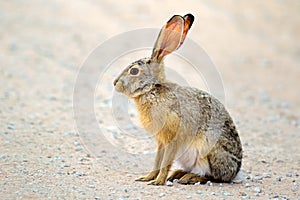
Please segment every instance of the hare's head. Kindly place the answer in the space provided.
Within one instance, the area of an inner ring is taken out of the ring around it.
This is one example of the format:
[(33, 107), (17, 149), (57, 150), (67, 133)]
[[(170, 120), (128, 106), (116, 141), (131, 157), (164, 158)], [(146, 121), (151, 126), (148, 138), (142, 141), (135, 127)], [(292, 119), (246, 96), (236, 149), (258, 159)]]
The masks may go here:
[(193, 22), (194, 18), (192, 14), (188, 14), (184, 16), (175, 15), (164, 25), (160, 32), (152, 52), (152, 56), (149, 58), (145, 58), (134, 62), (130, 65), (115, 79), (114, 84), (116, 90), (123, 93), (129, 97), (134, 98), (146, 93), (165, 82), (165, 76), (163, 62), (164, 57), (179, 48), (185, 40), (187, 33), (191, 26)]

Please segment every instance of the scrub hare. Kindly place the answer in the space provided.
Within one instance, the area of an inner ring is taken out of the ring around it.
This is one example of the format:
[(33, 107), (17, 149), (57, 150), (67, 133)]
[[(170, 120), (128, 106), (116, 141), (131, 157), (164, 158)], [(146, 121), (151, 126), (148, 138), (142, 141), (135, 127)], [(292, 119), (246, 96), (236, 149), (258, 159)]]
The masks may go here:
[[(123, 93), (134, 101), (136, 105), (141, 123), (146, 130), (154, 136), (158, 146), (153, 169), (150, 173), (136, 180), (138, 181), (151, 181), (150, 184), (155, 185), (164, 185), (167, 180), (172, 181), (176, 179), (182, 184), (193, 184), (199, 182), (205, 184), (208, 180), (218, 182), (229, 182), (236, 176), (240, 169), (242, 160), (242, 147), (238, 133), (231, 117), (224, 107), (216, 98), (205, 92), (195, 88), (181, 86), (166, 80), (165, 76), (163, 59), (169, 54), (179, 48), (182, 44), (194, 20), (194, 16), (191, 13), (184, 16), (174, 15), (163, 27), (160, 32), (154, 47), (150, 58), (145, 58), (135, 61), (130, 65), (115, 79), (114, 84), (116, 91)], [(169, 170), (173, 164), (179, 167), (168, 177)]]

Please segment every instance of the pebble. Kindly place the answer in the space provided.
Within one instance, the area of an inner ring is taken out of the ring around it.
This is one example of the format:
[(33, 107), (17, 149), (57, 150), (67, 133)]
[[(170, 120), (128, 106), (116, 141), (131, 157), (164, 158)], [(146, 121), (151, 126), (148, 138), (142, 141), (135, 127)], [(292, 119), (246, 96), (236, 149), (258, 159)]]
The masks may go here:
[(295, 192), (299, 189), (300, 185), (300, 181), (299, 183), (294, 183), (294, 185), (291, 190), (294, 192)]
[(60, 171), (58, 170), (57, 169), (56, 174), (61, 175), (62, 175), (64, 174)]
[[(240, 184), (244, 182), (243, 181), (242, 179), (235, 179), (237, 180), (233, 180), (232, 183), (236, 184)], [(209, 186), (212, 186), (212, 182), (211, 185)]]
[(6, 154), (0, 154), (0, 159), (5, 159), (7, 157)]
[(210, 181), (209, 180), (206, 184), (209, 186), (213, 186), (213, 183)]
[(14, 125), (12, 124), (8, 124), (7, 128), (11, 130), (15, 130), (16, 129)]
[(233, 195), (226, 191), (223, 191), (223, 195), (226, 196), (233, 196)]
[(256, 187), (252, 190), (256, 193), (261, 193), (261, 191), (260, 187)]
[(166, 184), (168, 186), (173, 186), (173, 183), (171, 181), (167, 181)]
[(286, 177), (292, 177), (292, 172), (288, 172), (286, 175)]
[(245, 187), (250, 187), (251, 185), (249, 183), (245, 183)]
[(85, 175), (84, 172), (75, 172), (75, 175), (78, 176), (84, 176)]
[(260, 162), (265, 164), (268, 163), (265, 159), (261, 159)]
[(242, 196), (243, 199), (251, 199), (251, 196), (247, 195), (246, 196)]
[(33, 191), (34, 193), (38, 193), (40, 191), (38, 189), (34, 189)]
[(264, 173), (262, 177), (265, 178), (271, 178), (271, 174), (267, 173)]
[(160, 192), (159, 197), (163, 197), (167, 194), (164, 193), (161, 193)]
[(79, 142), (75, 141), (74, 144), (75, 146), (79, 146), (81, 144)]
[(253, 177), (251, 180), (251, 181), (256, 183), (260, 182), (263, 178), (262, 176), (255, 176), (257, 177)]
[(61, 165), (60, 163), (60, 168), (63, 168), (68, 167), (70, 166), (64, 163), (62, 163)]
[(77, 147), (76, 146), (75, 151), (82, 151), (84, 149), (81, 147)]
[(201, 196), (205, 196), (205, 195), (204, 191), (200, 190), (199, 190), (195, 193)]
[(243, 192), (241, 192), (241, 196), (247, 196), (247, 193)]

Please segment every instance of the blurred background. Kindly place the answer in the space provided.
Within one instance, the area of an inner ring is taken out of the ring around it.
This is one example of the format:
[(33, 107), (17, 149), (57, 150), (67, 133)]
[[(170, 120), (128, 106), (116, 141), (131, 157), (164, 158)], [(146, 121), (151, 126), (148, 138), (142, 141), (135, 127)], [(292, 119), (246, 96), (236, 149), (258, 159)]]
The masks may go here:
[[(133, 177), (112, 172), (95, 161), (86, 151), (76, 131), (73, 115), (73, 93), (77, 75), (81, 65), (93, 49), (110, 38), (123, 32), (141, 28), (160, 28), (173, 15), (191, 13), (195, 16), (195, 22), (188, 36), (203, 47), (214, 63), (222, 78), (225, 90), (226, 104), (238, 126), (244, 146), (245, 156), (243, 166), (244, 171), (254, 178), (257, 174), (270, 173), (273, 179), (262, 180), (269, 188), (263, 193), (290, 195), (293, 182), (288, 179), (273, 187), (279, 175), (285, 177), (285, 173), (299, 171), (300, 161), (299, 139), (300, 121), (300, 95), (299, 91), (300, 79), (300, 1), (294, 0), (238, 0), (218, 1), (214, 0), (156, 1), (147, 0), (141, 1), (76, 0), (68, 1), (53, 0), (49, 1), (35, 0), (23, 1), (0, 1), (0, 165), (0, 193), (13, 196), (18, 195), (41, 198), (43, 194), (52, 194), (57, 197), (66, 197), (67, 191), (77, 196), (84, 195), (78, 188), (84, 188), (86, 194), (95, 192), (93, 188), (86, 186), (87, 182), (91, 184), (105, 183), (107, 187), (114, 182), (110, 177), (121, 181), (121, 185), (133, 182)], [(99, 189), (103, 195), (110, 192), (105, 189)], [(189, 77), (188, 70), (183, 77)], [(85, 175), (84, 179), (76, 179)], [(92, 163), (96, 170), (91, 169)], [(299, 176), (294, 180), (299, 182)], [(149, 38), (154, 42), (156, 38)]]

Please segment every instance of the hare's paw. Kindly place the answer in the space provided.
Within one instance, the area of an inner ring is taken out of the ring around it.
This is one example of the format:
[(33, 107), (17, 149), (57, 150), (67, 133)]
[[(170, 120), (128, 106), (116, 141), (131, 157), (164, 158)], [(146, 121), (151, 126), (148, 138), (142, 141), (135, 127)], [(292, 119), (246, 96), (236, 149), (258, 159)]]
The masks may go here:
[(140, 181), (145, 182), (153, 180), (156, 178), (159, 172), (159, 170), (155, 170), (155, 171), (150, 172), (148, 175), (140, 177), (134, 181)]
[(165, 185), (165, 180), (160, 179), (156, 179), (148, 183), (148, 185), (153, 185), (157, 186), (161, 185)]
[(140, 177), (134, 180), (137, 181), (145, 182), (153, 180), (154, 178), (146, 176), (141, 176), (143, 177)]
[(188, 173), (186, 172), (185, 172), (182, 170), (177, 170), (173, 172), (167, 180), (167, 181), (171, 181), (172, 183), (175, 179), (179, 179), (178, 180), (184, 176), (184, 175)]
[(205, 177), (197, 175), (198, 174), (188, 173), (186, 174), (179, 179), (178, 183), (186, 185), (189, 184), (194, 184), (200, 182), (200, 184), (205, 184), (209, 179)]

